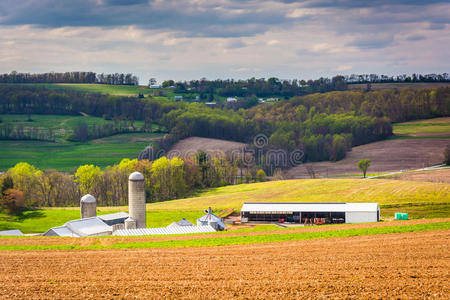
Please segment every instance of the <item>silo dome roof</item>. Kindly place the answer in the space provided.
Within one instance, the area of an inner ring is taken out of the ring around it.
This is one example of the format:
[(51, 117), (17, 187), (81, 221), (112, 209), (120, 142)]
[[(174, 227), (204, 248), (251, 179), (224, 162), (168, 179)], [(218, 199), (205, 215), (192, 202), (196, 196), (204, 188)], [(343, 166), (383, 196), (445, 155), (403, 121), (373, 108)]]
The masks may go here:
[(95, 197), (91, 196), (93, 195), (87, 194), (85, 195), (81, 198), (81, 202), (88, 203), (95, 203), (96, 201)]
[(144, 180), (144, 176), (139, 172), (133, 172), (131, 175), (130, 173), (129, 180), (137, 181)]

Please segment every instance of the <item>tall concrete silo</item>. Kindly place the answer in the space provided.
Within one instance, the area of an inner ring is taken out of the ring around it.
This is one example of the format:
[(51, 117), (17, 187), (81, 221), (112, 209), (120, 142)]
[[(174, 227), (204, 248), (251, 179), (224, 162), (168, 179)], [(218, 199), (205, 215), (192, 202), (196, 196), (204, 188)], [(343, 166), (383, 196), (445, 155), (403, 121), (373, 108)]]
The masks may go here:
[(82, 219), (86, 218), (95, 217), (96, 215), (96, 198), (89, 194), (86, 194), (81, 198), (80, 203), (81, 217)]
[(129, 177), (128, 188), (129, 214), (130, 218), (136, 220), (136, 228), (146, 228), (146, 204), (145, 187), (144, 176), (138, 172), (133, 172)]

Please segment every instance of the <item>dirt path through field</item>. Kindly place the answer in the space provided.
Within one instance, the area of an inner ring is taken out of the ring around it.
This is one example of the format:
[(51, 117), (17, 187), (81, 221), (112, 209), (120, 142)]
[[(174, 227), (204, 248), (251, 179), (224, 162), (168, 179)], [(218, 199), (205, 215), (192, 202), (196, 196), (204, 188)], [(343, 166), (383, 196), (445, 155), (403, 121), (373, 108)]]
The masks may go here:
[(450, 221), (450, 217), (446, 219), (428, 219), (404, 221), (399, 221), (359, 224), (350, 224), (326, 226), (311, 226), (287, 229), (257, 232), (237, 232), (219, 233), (196, 235), (164, 236), (138, 237), (120, 237), (86, 238), (52, 237), (37, 237), (15, 238), (4, 238), (0, 239), (0, 245), (68, 245), (87, 246), (100, 245), (107, 246), (119, 243), (133, 243), (159, 241), (180, 240), (203, 239), (222, 237), (249, 236), (292, 233), (332, 231), (350, 229), (357, 229), (381, 227), (394, 226), (398, 226), (433, 223), (437, 222)]
[(382, 298), (421, 299), (425, 298), (446, 299), (450, 291), (449, 284), (450, 257), (449, 230), (423, 232), (288, 242), (279, 243), (203, 248), (117, 250), (0, 252), (0, 298), (29, 299), (33, 298), (48, 299), (124, 298), (157, 299), (228, 299), (232, 298), (259, 299), (297, 299), (314, 298), (359, 299)]

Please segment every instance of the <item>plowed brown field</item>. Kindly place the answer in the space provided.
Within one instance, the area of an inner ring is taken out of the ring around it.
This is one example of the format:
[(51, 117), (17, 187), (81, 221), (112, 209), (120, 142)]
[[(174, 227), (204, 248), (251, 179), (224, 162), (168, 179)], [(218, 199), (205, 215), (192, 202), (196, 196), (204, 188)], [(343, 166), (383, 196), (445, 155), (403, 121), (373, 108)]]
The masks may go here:
[(178, 298), (213, 299), (236, 298), (258, 299), (275, 298), (293, 299), (306, 298), (352, 298), (357, 299), (380, 298), (407, 298), (412, 299), (435, 298), (445, 298), (449, 295), (450, 245), (450, 232), (445, 230), (423, 232), (288, 242), (205, 248), (181, 248), (125, 250), (49, 251), (0, 251), (0, 298), (31, 298)]

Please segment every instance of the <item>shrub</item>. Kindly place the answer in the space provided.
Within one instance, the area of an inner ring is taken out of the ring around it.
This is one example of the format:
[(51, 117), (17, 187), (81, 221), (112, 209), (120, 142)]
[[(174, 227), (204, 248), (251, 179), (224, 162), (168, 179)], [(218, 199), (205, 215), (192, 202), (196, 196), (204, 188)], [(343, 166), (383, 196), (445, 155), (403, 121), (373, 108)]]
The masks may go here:
[(5, 191), (4, 191), (0, 199), (0, 205), (8, 214), (12, 215), (16, 215), (20, 213), (25, 207), (24, 195), (21, 191), (13, 189), (9, 189)]
[(444, 151), (444, 161), (443, 163), (447, 165), (450, 165), (450, 145), (448, 145)]
[(262, 182), (266, 180), (266, 172), (265, 174), (264, 170), (260, 169), (257, 173), (256, 175), (257, 181)]

